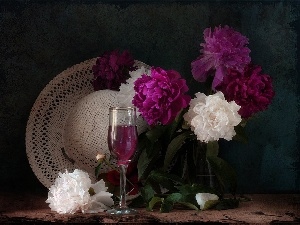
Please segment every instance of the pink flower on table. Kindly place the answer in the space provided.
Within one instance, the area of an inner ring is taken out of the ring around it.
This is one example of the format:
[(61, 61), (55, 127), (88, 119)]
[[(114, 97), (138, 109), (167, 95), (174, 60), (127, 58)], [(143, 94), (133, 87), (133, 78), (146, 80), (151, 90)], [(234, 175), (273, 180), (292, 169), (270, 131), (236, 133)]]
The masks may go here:
[(205, 82), (209, 76), (210, 72), (215, 72), (212, 87), (214, 88), (221, 83), (223, 79), (226, 75), (226, 69), (229, 68), (234, 69), (241, 72), (246, 65), (250, 63), (251, 59), (249, 55), (250, 49), (246, 46), (248, 43), (248, 39), (244, 36), (238, 32), (226, 25), (223, 29), (220, 25), (219, 27), (215, 27), (213, 32), (211, 28), (204, 29), (204, 37), (205, 43), (199, 44), (204, 48), (200, 50), (201, 55), (195, 60), (191, 63), (193, 76), (197, 81), (201, 82)]
[(272, 80), (270, 76), (266, 74), (261, 73), (262, 70), (260, 66), (256, 65), (248, 64), (242, 72), (232, 69), (228, 69), (227, 72), (228, 73), (221, 84), (215, 89), (222, 91), (226, 99), (230, 101), (234, 100), (237, 104), (241, 106), (239, 113), (243, 118), (248, 118), (257, 112), (265, 110), (270, 103), (273, 98), (275, 94), (272, 84)]
[(127, 51), (119, 52), (118, 49), (110, 52), (106, 52), (101, 56), (97, 59), (96, 63), (92, 68), (94, 76), (93, 86), (95, 91), (107, 89), (114, 90), (119, 90), (120, 85), (125, 82), (130, 77), (129, 72), (135, 70), (134, 64), (134, 60), (131, 54)]
[(135, 95), (132, 102), (134, 106), (136, 106), (144, 119), (146, 120), (149, 125), (155, 125), (160, 124), (166, 125), (171, 123), (182, 109), (187, 107), (191, 99), (190, 96), (185, 94), (188, 90), (185, 79), (182, 79), (180, 75), (177, 71), (173, 70), (164, 70), (161, 68), (152, 68), (150, 76), (142, 74), (142, 77), (137, 79), (134, 84)]

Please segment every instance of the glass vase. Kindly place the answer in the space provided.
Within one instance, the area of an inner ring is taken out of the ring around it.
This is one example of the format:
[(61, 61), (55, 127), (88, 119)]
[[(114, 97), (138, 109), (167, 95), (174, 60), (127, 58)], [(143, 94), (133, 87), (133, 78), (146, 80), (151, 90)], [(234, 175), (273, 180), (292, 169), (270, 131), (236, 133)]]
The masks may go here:
[(213, 189), (217, 188), (217, 179), (208, 160), (207, 161), (208, 145), (207, 143), (203, 143), (197, 142), (196, 144), (196, 148), (194, 148), (194, 159), (196, 167), (196, 181), (197, 183), (207, 187), (213, 188)]

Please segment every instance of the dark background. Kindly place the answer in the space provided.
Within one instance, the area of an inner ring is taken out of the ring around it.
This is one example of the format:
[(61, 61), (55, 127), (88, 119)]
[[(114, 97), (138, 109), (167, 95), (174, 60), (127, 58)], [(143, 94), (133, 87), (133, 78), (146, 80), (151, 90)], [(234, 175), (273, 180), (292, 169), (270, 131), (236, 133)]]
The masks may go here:
[[(146, 64), (179, 71), (187, 80), (191, 81), (190, 62), (199, 56), (200, 44), (203, 40), (203, 30), (208, 27), (228, 24), (249, 38), (252, 61), (262, 66), (264, 72), (272, 76), (276, 95), (272, 104), (267, 111), (258, 114), (247, 126), (248, 144), (229, 142), (221, 142), (221, 155), (235, 167), (239, 177), (239, 193), (292, 193), (300, 191), (300, 167), (298, 138), (299, 134), (299, 58), (300, 7), (299, 1), (189, 1), (80, 1), (40, 1), (20, 0), (18, 1), (0, 1), (0, 177), (0, 189), (33, 190), (45, 189), (33, 174), (27, 159), (25, 144), (25, 129), (31, 108), (39, 94), (51, 79), (64, 70), (85, 60), (99, 56), (106, 50), (129, 49), (136, 59), (145, 62)], [(197, 84), (194, 80), (190, 85), (196, 91)]]

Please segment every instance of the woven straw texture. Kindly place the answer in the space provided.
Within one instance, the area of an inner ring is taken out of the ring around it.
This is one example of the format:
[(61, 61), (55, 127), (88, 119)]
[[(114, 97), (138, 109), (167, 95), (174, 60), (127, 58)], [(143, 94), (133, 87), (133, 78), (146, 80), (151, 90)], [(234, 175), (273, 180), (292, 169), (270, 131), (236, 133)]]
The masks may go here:
[[(96, 61), (96, 58), (83, 62), (65, 70), (54, 78), (42, 91), (36, 100), (33, 106), (27, 123), (26, 134), (26, 151), (29, 162), (32, 169), (38, 179), (45, 187), (49, 188), (55, 181), (59, 172), (72, 171), (77, 168), (88, 172), (92, 180), (95, 181), (94, 170), (97, 164), (96, 157), (97, 153), (109, 153), (106, 140), (108, 123), (108, 107), (117, 106), (117, 91), (105, 90), (94, 92), (92, 84), (93, 77), (92, 68)], [(139, 133), (145, 130), (146, 126), (144, 120), (138, 119), (138, 131)], [(149, 68), (150, 67), (141, 62), (135, 61), (136, 66)], [(115, 166), (115, 161), (110, 162)], [(104, 171), (109, 170), (105, 166)]]

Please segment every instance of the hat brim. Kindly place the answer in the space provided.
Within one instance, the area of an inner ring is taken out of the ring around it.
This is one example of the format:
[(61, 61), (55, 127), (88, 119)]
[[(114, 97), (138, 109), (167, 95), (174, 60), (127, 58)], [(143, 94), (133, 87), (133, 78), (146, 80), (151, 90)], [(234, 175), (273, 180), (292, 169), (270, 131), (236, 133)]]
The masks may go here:
[[(66, 122), (70, 113), (79, 100), (95, 91), (94, 90), (92, 84), (93, 76), (92, 67), (96, 62), (96, 58), (93, 58), (71, 67), (60, 73), (49, 82), (39, 95), (34, 104), (31, 110), (27, 124), (26, 131), (26, 152), (29, 163), (34, 173), (38, 179), (45, 187), (49, 188), (55, 181), (59, 172), (72, 171), (75, 169), (80, 169), (73, 159), (69, 158), (65, 150), (63, 135)], [(143, 66), (149, 68), (149, 66), (139, 61), (135, 61), (135, 65), (139, 67)]]

